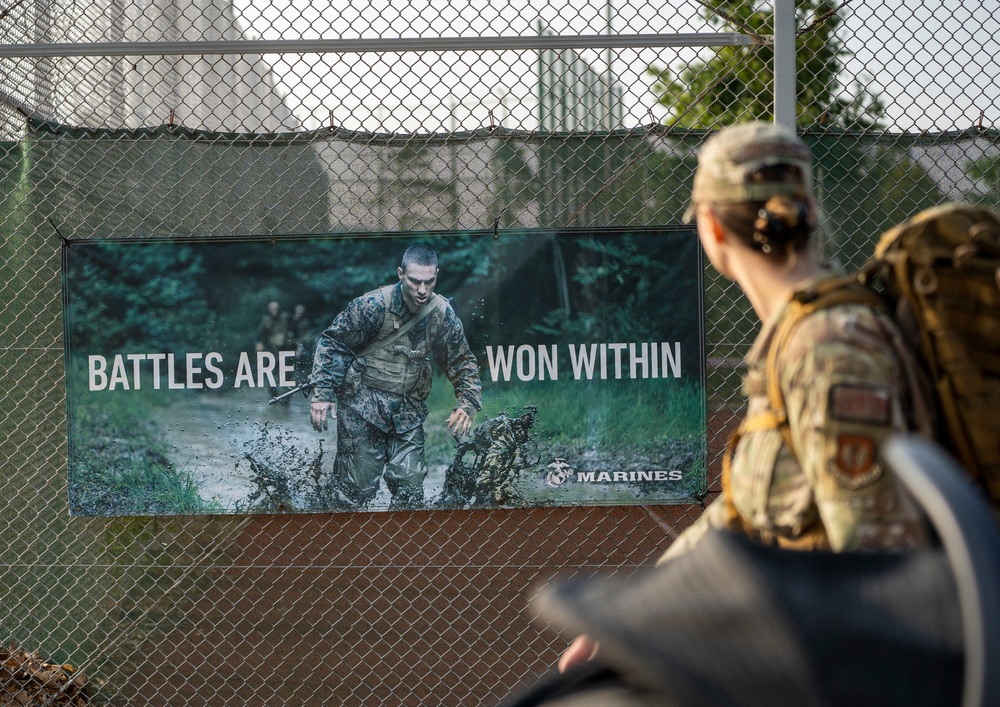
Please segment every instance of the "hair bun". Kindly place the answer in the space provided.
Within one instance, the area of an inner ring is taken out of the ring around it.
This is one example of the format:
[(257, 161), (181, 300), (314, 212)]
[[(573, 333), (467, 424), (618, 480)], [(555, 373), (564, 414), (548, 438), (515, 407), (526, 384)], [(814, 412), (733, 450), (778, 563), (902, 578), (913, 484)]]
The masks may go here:
[(808, 204), (803, 199), (794, 199), (787, 195), (776, 195), (769, 198), (764, 207), (760, 209), (754, 222), (753, 240), (762, 252), (769, 253), (778, 249), (784, 250), (790, 246), (796, 246), (809, 238)]

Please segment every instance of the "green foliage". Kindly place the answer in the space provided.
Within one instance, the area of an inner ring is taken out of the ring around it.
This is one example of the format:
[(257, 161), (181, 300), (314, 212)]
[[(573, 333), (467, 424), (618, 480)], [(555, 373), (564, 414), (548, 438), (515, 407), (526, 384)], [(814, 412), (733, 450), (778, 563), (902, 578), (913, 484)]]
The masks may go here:
[[(796, 4), (797, 121), (803, 126), (822, 126), (821, 131), (802, 131), (815, 157), (816, 194), (826, 215), (818, 242), (823, 252), (849, 270), (861, 266), (872, 253), (875, 241), (883, 231), (920, 210), (946, 199), (933, 179), (902, 148), (878, 144), (855, 131), (877, 128), (884, 110), (880, 100), (858, 84), (848, 91), (839, 83), (846, 52), (836, 33), (841, 25), (839, 6), (829, 0), (799, 0)], [(672, 113), (669, 124), (692, 128), (714, 128), (754, 119), (773, 120), (773, 44), (762, 44), (749, 47), (722, 47), (679, 70), (652, 67), (649, 72), (655, 80), (653, 90)], [(751, 0), (715, 0), (705, 5), (704, 16), (715, 27), (761, 36), (773, 34), (773, 4)], [(742, 331), (747, 327), (739, 309), (732, 331)]]
[[(716, 127), (753, 119), (773, 118), (773, 44), (761, 44), (747, 47), (719, 47), (712, 54), (678, 69), (651, 66), (647, 73), (654, 79), (653, 90), (673, 115), (667, 124), (686, 127)], [(853, 96), (847, 97), (839, 81), (845, 50), (836, 33), (841, 21), (836, 11), (837, 6), (829, 0), (799, 0), (796, 4), (796, 24), (798, 28), (796, 44), (798, 86), (797, 113), (801, 124), (831, 124), (862, 129), (876, 126), (884, 111), (880, 101), (859, 84), (853, 85)], [(704, 15), (711, 25), (758, 36), (773, 34), (773, 4), (752, 0), (715, 0), (705, 4)]]
[(969, 200), (975, 203), (982, 203), (991, 208), (997, 208), (1000, 204), (1000, 153), (989, 156), (985, 156), (975, 161), (967, 163), (966, 167), (968, 176), (974, 180), (980, 182), (979, 189), (968, 191), (966, 195)]
[[(612, 454), (627, 457), (631, 453), (653, 453), (678, 440), (695, 440), (703, 433), (705, 409), (699, 388), (692, 384), (670, 379), (662, 379), (655, 384), (645, 381), (601, 381), (599, 385), (590, 386), (587, 381), (565, 380), (533, 390), (525, 385), (488, 384), (484, 391), (484, 408), (476, 417), (476, 426), (504, 411), (513, 418), (523, 414), (526, 405), (537, 405), (538, 415), (533, 434), (541, 451), (600, 449)], [(436, 380), (427, 403), (431, 411), (426, 428), (428, 457), (450, 458), (454, 453), (454, 442), (441, 423), (455, 405), (452, 390), (445, 379)]]
[(154, 422), (146, 417), (149, 407), (137, 405), (134, 398), (108, 396), (102, 399), (92, 397), (74, 406), (70, 422), (71, 468), (69, 472), (69, 501), (72, 512), (87, 515), (153, 515), (203, 513), (215, 510), (201, 499), (196, 485), (189, 475), (175, 467)]
[(79, 334), (77, 344), (84, 350), (117, 351), (137, 347), (142, 351), (153, 350), (184, 352), (190, 348), (191, 332), (203, 332), (211, 326), (208, 302), (201, 292), (201, 283), (207, 271), (191, 246), (180, 244), (122, 244), (112, 250), (86, 243), (78, 243), (72, 261), (74, 267), (65, 274), (70, 295), (67, 302), (67, 313)]

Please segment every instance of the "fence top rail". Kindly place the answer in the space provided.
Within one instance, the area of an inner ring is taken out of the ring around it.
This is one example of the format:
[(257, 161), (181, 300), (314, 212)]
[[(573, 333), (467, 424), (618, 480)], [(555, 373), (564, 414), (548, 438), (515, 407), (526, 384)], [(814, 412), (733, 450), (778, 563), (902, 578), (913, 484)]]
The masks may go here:
[[(179, 124), (150, 125), (141, 127), (98, 127), (66, 124), (43, 117), (35, 110), (0, 91), (0, 106), (19, 112), (26, 117), (27, 126), (38, 136), (68, 137), (72, 139), (107, 140), (151, 139), (164, 137), (211, 142), (233, 142), (253, 144), (299, 143), (337, 139), (350, 142), (411, 144), (415, 142), (422, 144), (479, 141), (487, 139), (512, 139), (529, 141), (576, 140), (600, 139), (607, 140), (629, 140), (639, 138), (670, 139), (700, 143), (716, 131), (712, 129), (668, 125), (656, 122), (613, 130), (574, 131), (570, 130), (514, 129), (498, 125), (467, 130), (428, 132), (377, 132), (349, 129), (335, 124), (310, 130), (275, 132), (246, 132), (220, 131), (192, 128)], [(839, 142), (858, 145), (892, 145), (903, 148), (952, 143), (971, 140), (985, 140), (993, 144), (1000, 144), (1000, 128), (979, 126), (945, 131), (895, 132), (889, 130), (871, 131), (858, 131), (827, 125), (798, 125), (797, 132), (809, 142)]]
[(25, 43), (0, 45), (0, 58), (46, 57), (118, 56), (216, 55), (269, 54), (294, 53), (304, 54), (392, 52), (479, 51), (487, 50), (512, 51), (603, 48), (653, 48), (757, 45), (769, 42), (770, 37), (758, 37), (737, 33), (671, 33), (667, 34), (605, 34), (463, 37), (320, 39), (249, 40), (64, 43)]

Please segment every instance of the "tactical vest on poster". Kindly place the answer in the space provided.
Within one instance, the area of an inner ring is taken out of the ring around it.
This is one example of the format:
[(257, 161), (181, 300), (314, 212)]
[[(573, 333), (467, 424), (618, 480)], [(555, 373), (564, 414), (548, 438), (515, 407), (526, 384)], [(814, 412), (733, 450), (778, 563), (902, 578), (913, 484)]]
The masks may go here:
[[(420, 331), (421, 325), (383, 346), (378, 344), (394, 337), (395, 333), (408, 319), (390, 310), (393, 286), (380, 287), (386, 306), (385, 316), (381, 330), (367, 348), (372, 350), (364, 356), (361, 383), (381, 391), (404, 395), (420, 401), (427, 399), (431, 388), (432, 376), (430, 343), (444, 324), (444, 307), (438, 306), (427, 315), (422, 333), (413, 344), (412, 331)], [(434, 293), (434, 300), (443, 304), (444, 298)]]

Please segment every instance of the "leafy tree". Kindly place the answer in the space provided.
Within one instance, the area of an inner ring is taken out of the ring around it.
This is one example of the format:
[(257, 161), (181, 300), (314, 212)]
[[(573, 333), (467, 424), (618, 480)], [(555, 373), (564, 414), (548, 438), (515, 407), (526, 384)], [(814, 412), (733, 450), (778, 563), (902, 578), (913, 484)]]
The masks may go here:
[[(673, 114), (668, 123), (681, 127), (716, 127), (750, 119), (771, 119), (773, 114), (773, 71), (774, 49), (772, 43), (749, 46), (716, 48), (711, 57), (695, 61), (678, 70), (653, 66), (647, 71), (655, 80), (653, 90)], [(797, 37), (796, 42), (798, 84), (797, 113), (800, 124), (830, 124), (863, 129), (876, 126), (884, 111), (880, 100), (854, 81), (853, 96), (845, 92), (839, 82), (845, 50), (836, 33), (841, 21), (835, 4), (829, 0), (798, 0), (796, 10)], [(704, 15), (711, 25), (758, 37), (773, 34), (773, 3), (756, 0), (713, 0), (704, 4)]]
[[(841, 77), (847, 52), (837, 35), (842, 22), (835, 0), (796, 0), (796, 114), (799, 125), (821, 128), (802, 131), (815, 159), (816, 191), (827, 218), (817, 240), (824, 253), (850, 270), (861, 265), (872, 253), (876, 239), (887, 228), (923, 208), (944, 198), (933, 179), (901, 149), (864, 135), (864, 131), (878, 128), (884, 112), (882, 102), (856, 81), (847, 87)], [(749, 46), (716, 48), (684, 66), (648, 68), (654, 94), (672, 112), (667, 124), (677, 128), (713, 129), (753, 119), (773, 120), (774, 48), (769, 42)], [(706, 279), (706, 342), (709, 354), (725, 360), (743, 355), (756, 329), (756, 318), (739, 289), (709, 270)], [(761, 38), (774, 32), (773, 2), (760, 0), (705, 0), (703, 15), (713, 27)], [(729, 375), (730, 368), (709, 368), (710, 387), (721, 400), (737, 399), (736, 376)], [(676, 214), (675, 193), (657, 193), (661, 214)], [(684, 176), (686, 196), (690, 191), (691, 168), (670, 171)], [(676, 138), (698, 137), (677, 129)]]
[(991, 156), (985, 156), (977, 160), (967, 163), (966, 168), (968, 176), (980, 183), (980, 187), (966, 193), (966, 197), (973, 202), (983, 204), (990, 208), (997, 208), (1000, 204), (1000, 154), (995, 154)]
[[(863, 131), (876, 129), (884, 111), (880, 100), (855, 82), (854, 92), (845, 91), (839, 79), (847, 52), (836, 33), (841, 25), (839, 6), (830, 0), (796, 0), (797, 115), (800, 126), (822, 126), (821, 131), (803, 131), (815, 159), (818, 194), (827, 214), (824, 248), (848, 268), (861, 264), (871, 253), (873, 242), (883, 230), (921, 209), (942, 201), (944, 197), (934, 180), (902, 150), (863, 135)], [(723, 48), (678, 70), (650, 68), (660, 102), (672, 109), (671, 124), (678, 127), (718, 127), (752, 119), (773, 119), (773, 44)], [(712, 0), (704, 4), (704, 15), (712, 26), (759, 37), (773, 33), (773, 5), (759, 0)]]
[(945, 197), (934, 180), (910, 157), (905, 148), (881, 145), (872, 139), (835, 133), (818, 137), (805, 136), (815, 160), (817, 188), (826, 215), (825, 224), (826, 239), (820, 243), (826, 253), (848, 269), (860, 267), (872, 256), (875, 242), (884, 231), (919, 211), (944, 201)]
[(160, 350), (182, 353), (190, 350), (214, 328), (206, 297), (199, 296), (199, 284), (207, 276), (199, 256), (190, 246), (177, 244), (132, 243), (80, 243), (74, 245), (75, 250), (66, 273), (68, 288), (72, 295), (67, 302), (67, 315), (82, 334), (76, 341), (80, 353), (95, 351), (112, 353), (142, 350)]

